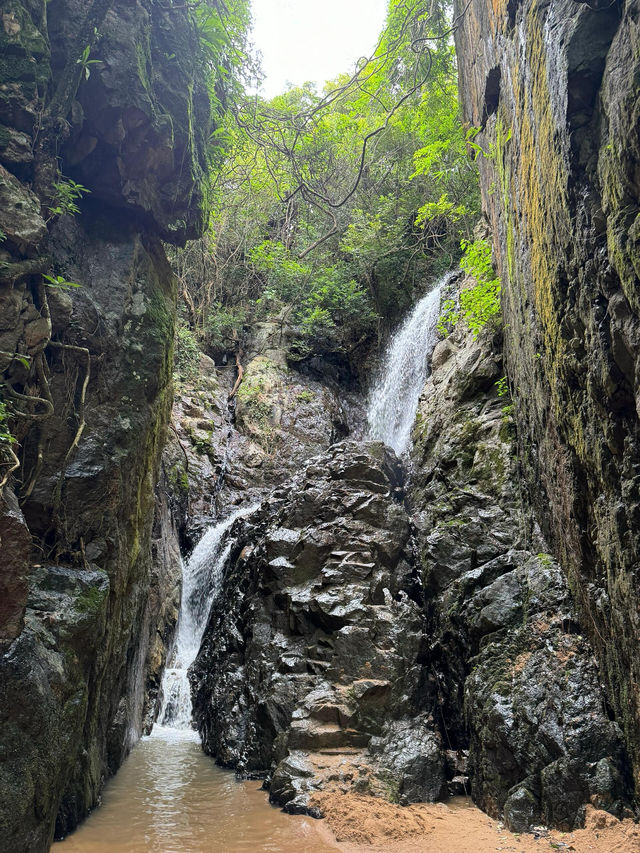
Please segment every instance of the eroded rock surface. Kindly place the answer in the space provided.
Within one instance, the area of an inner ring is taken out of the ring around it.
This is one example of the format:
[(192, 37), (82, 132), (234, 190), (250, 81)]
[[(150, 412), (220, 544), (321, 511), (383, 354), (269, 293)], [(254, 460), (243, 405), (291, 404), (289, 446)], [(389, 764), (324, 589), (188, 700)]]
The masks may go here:
[(582, 823), (585, 804), (591, 801), (620, 815), (629, 802), (628, 765), (619, 726), (610, 719), (593, 652), (580, 627), (564, 575), (548, 552), (540, 532), (529, 533), (521, 510), (512, 403), (503, 385), (496, 385), (502, 374), (499, 331), (486, 330), (477, 341), (460, 331), (437, 345), (432, 358), (433, 369), (419, 408), (414, 447), (410, 500), (414, 513), (426, 608), (426, 630), (429, 640), (425, 677), (433, 682), (442, 721), (452, 745), (469, 751), (468, 775), (474, 799), (491, 815), (503, 815), (509, 827), (519, 832), (541, 823), (569, 829)]
[[(159, 668), (175, 609), (178, 557), (170, 547), (152, 549), (154, 491), (172, 398), (171, 361), (175, 308), (174, 283), (160, 238), (180, 244), (200, 231), (205, 218), (201, 183), (205, 167), (204, 145), (210, 122), (206, 85), (197, 64), (197, 37), (186, 11), (150, 2), (7, 1), (0, 4), (0, 364), (3, 398), (18, 415), (11, 422), (21, 460), (0, 501), (2, 584), (0, 685), (0, 848), (14, 853), (48, 851), (54, 832), (65, 835), (96, 804), (105, 779), (115, 771), (141, 731), (146, 671), (152, 679)], [(76, 216), (65, 216), (58, 184), (73, 179), (88, 190)], [(169, 526), (159, 503), (156, 530)], [(1, 478), (11, 464), (3, 451)], [(50, 286), (58, 280), (80, 286)]]
[[(401, 718), (406, 701), (401, 692), (405, 672), (415, 661), (420, 632), (420, 605), (408, 595), (413, 588), (408, 517), (402, 503), (403, 470), (395, 456), (380, 443), (358, 444), (344, 441), (310, 462), (300, 475), (276, 490), (239, 536), (226, 571), (224, 593), (215, 610), (193, 672), (195, 714), (206, 749), (223, 764), (255, 776), (273, 773), (271, 797), (291, 810), (305, 809), (308, 792), (318, 786), (320, 776), (345, 773), (341, 766), (357, 767), (358, 786), (367, 788), (378, 771), (365, 749), (374, 735), (377, 739), (377, 764), (402, 762), (396, 737), (387, 748), (384, 738), (389, 717)], [(415, 767), (414, 797), (437, 796), (443, 784), (443, 768), (436, 752), (435, 768)]]
[(244, 369), (244, 378), (234, 399), (228, 400), (236, 379), (236, 368), (230, 364), (216, 366), (211, 358), (202, 354), (197, 376), (181, 384), (175, 399), (172, 416), (172, 429), (165, 454), (165, 462), (174, 513), (185, 549), (191, 548), (212, 519), (225, 513), (231, 505), (255, 502), (296, 473), (313, 457), (347, 435), (362, 436), (364, 399), (356, 392), (345, 390), (329, 380), (312, 379), (287, 366), (282, 349), (260, 347), (261, 340), (259, 335), (251, 335), (250, 348), (256, 354), (249, 358)]
[(456, 34), (465, 119), (484, 130), (477, 139), (489, 156), (479, 158), (484, 204), (493, 232), (495, 255), (502, 281), (505, 328), (505, 364), (514, 396), (524, 504), (531, 506), (575, 594), (582, 626), (595, 649), (615, 717), (623, 728), (637, 783), (640, 778), (640, 624), (638, 567), (640, 430), (638, 417), (640, 338), (639, 238), (640, 206), (638, 119), (640, 108), (638, 2), (584, 3), (567, 0), (484, 3), (456, 4), (461, 17)]

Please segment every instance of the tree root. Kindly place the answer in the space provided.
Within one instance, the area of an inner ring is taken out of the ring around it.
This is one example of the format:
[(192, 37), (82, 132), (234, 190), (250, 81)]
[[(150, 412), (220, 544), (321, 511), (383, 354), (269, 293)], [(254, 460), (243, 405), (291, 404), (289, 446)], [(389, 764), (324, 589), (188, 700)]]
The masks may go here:
[(12, 464), (10, 468), (4, 476), (0, 484), (0, 496), (12, 473), (17, 470), (20, 466), (20, 462), (18, 458), (11, 447), (7, 445), (6, 449), (9, 453), (12, 458)]
[(54, 408), (52, 402), (48, 399), (42, 397), (25, 395), (16, 391), (9, 385), (4, 385), (4, 392), (11, 398), (15, 400), (23, 401), (30, 404), (36, 404), (45, 406), (46, 411), (37, 413), (22, 412), (17, 409), (11, 412), (11, 416), (26, 418), (36, 421), (44, 420), (51, 416), (54, 412)]
[(5, 359), (3, 358), (9, 359), (9, 363), (7, 367), (3, 368), (3, 372), (9, 369), (15, 361), (20, 361), (23, 365), (26, 361), (27, 365), (31, 357), (25, 354), (17, 352), (18, 351), (12, 353), (7, 351), (0, 350), (0, 358)]
[[(45, 430), (39, 429), (36, 462), (33, 470), (26, 488), (22, 494), (22, 504), (30, 497), (42, 467), (44, 456), (43, 449), (45, 434)], [(41, 352), (37, 357), (35, 364), (36, 374), (41, 387), (46, 398), (54, 411), (54, 405), (47, 376), (45, 370), (44, 356)]]
[(54, 513), (57, 513), (60, 505), (62, 487), (67, 466), (71, 455), (78, 445), (86, 425), (85, 416), (85, 408), (86, 392), (90, 378), (91, 370), (91, 357), (88, 348), (54, 341), (50, 341), (48, 346), (82, 354), (86, 359), (86, 367), (85, 376), (82, 385), (78, 412), (79, 424), (74, 438), (65, 455), (54, 494)]

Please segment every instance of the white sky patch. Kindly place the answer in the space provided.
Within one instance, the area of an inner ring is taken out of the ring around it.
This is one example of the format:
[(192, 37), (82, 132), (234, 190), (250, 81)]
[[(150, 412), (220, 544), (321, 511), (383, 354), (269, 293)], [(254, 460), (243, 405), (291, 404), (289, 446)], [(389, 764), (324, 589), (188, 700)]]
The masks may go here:
[(251, 0), (254, 24), (252, 37), (256, 47), (263, 55), (262, 67), (266, 76), (261, 92), (268, 98), (284, 91), (288, 83), (299, 85), (308, 81), (316, 81), (320, 88), (325, 81), (350, 71), (359, 57), (370, 55), (378, 40), (386, 17), (387, 0)]

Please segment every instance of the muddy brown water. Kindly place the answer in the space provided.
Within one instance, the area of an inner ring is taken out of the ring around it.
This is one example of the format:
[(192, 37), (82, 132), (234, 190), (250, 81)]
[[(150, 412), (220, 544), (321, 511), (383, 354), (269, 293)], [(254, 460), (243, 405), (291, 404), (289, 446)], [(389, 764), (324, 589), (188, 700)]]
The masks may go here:
[(337, 849), (321, 840), (311, 818), (289, 816), (269, 805), (266, 793), (257, 781), (238, 782), (232, 773), (218, 768), (212, 759), (204, 755), (195, 733), (159, 729), (152, 736), (141, 740), (114, 778), (106, 784), (102, 803), (73, 834), (52, 847), (53, 853), (247, 853), (257, 851), (268, 853), (328, 853)]

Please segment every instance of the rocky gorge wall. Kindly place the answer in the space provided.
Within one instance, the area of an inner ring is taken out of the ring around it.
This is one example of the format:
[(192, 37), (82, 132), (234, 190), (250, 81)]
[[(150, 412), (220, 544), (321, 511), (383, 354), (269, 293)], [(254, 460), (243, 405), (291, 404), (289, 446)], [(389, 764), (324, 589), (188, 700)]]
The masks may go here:
[[(142, 724), (145, 672), (162, 664), (156, 636), (167, 629), (167, 614), (179, 571), (179, 554), (159, 544), (170, 521), (160, 506), (153, 529), (156, 479), (172, 397), (171, 372), (175, 301), (174, 283), (161, 240), (179, 243), (200, 233), (204, 220), (203, 180), (210, 109), (205, 83), (197, 66), (197, 36), (184, 8), (174, 10), (152, 0), (79, 3), (72, 0), (3, 0), (0, 7), (0, 340), (1, 394), (11, 413), (9, 425), (20, 443), (19, 466), (7, 480), (0, 502), (1, 571), (0, 642), (0, 849), (16, 853), (48, 850), (54, 834), (66, 834), (97, 802), (104, 780), (115, 771), (139, 735)], [(70, 217), (61, 188), (71, 179), (87, 188), (77, 214)], [(75, 283), (80, 287), (51, 286), (43, 274)]]
[(639, 495), (640, 438), (638, 417), (640, 346), (638, 225), (640, 221), (639, 138), (640, 5), (632, 0), (615, 3), (524, 0), (457, 3), (459, 19), (456, 37), (465, 120), (481, 131), (476, 139), (484, 152), (479, 158), (484, 207), (492, 229), (496, 263), (502, 280), (506, 371), (514, 401), (524, 502), (531, 509), (530, 526), (540, 525), (562, 567), (577, 602), (580, 620), (595, 649), (614, 715), (624, 731), (637, 783), (640, 779), (640, 680)]

